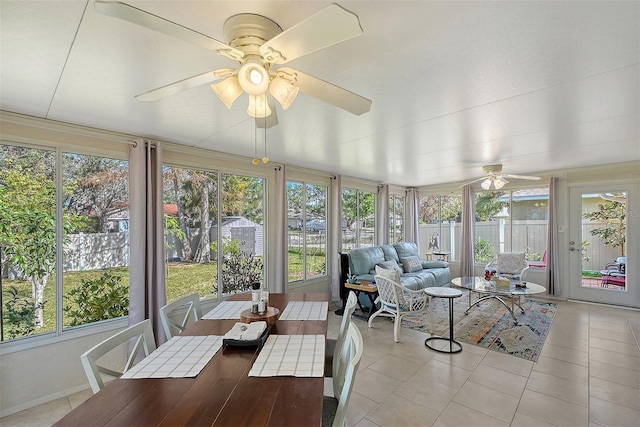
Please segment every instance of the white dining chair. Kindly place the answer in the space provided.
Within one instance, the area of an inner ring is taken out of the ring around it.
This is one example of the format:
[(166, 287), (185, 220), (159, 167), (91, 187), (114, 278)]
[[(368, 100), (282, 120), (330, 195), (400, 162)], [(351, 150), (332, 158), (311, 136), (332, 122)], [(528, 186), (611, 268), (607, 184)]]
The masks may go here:
[(354, 313), (357, 303), (357, 298), (354, 292), (350, 290), (344, 309), (337, 339), (327, 339), (325, 347), (325, 362), (324, 377), (332, 377), (335, 370), (337, 373), (337, 367), (336, 365), (340, 363), (339, 352), (341, 347), (344, 342), (349, 324), (350, 324), (352, 315)]
[(346, 426), (347, 410), (350, 397), (355, 381), (356, 376), (363, 352), (363, 341), (361, 333), (354, 323), (350, 323), (348, 327), (345, 339), (339, 355), (340, 360), (338, 372), (334, 372), (333, 391), (335, 397), (324, 396), (323, 403), (323, 418), (322, 423), (323, 427), (342, 427)]
[[(198, 320), (202, 317), (200, 302), (200, 298), (197, 292), (179, 299), (160, 308), (160, 316), (167, 340), (171, 338), (175, 335), (183, 331), (188, 326)], [(182, 309), (185, 309), (184, 315), (181, 316), (181, 320), (179, 322), (174, 319), (176, 315), (175, 312)]]
[[(81, 355), (82, 364), (94, 394), (104, 387), (103, 374), (115, 378), (119, 377), (133, 366), (137, 361), (141, 349), (146, 357), (157, 348), (150, 320), (148, 319), (125, 329), (108, 338)], [(98, 360), (111, 351), (121, 346), (127, 345), (130, 339), (136, 339), (132, 350), (122, 370), (120, 371), (102, 366), (98, 364)]]

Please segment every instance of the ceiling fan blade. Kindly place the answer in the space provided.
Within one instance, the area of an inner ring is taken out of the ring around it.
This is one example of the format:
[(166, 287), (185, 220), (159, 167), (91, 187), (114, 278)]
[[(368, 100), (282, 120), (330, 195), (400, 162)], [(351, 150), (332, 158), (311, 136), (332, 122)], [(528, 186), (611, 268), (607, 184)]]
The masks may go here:
[(260, 46), (260, 52), (265, 59), (274, 64), (283, 64), (300, 57), (360, 35), (363, 33), (358, 16), (336, 4), (331, 4), (308, 18), (291, 27)]
[(510, 178), (526, 180), (539, 180), (542, 178), (535, 176), (515, 175), (509, 174), (506, 174), (502, 175), (502, 176)]
[(275, 72), (289, 80), (295, 86), (299, 87), (300, 90), (306, 94), (343, 109), (355, 115), (360, 115), (369, 111), (371, 107), (372, 101), (340, 87), (327, 82), (320, 79), (287, 67), (282, 67)]
[(124, 3), (115, 1), (107, 1), (95, 0), (95, 10), (106, 15), (118, 18), (164, 34), (169, 35), (223, 55), (235, 60), (241, 60), (244, 56), (243, 52), (213, 38), (158, 16)]
[(271, 99), (268, 99), (268, 104), (271, 111), (270, 115), (263, 118), (255, 118), (255, 123), (257, 128), (263, 128), (267, 129), (272, 127), (278, 124), (278, 121), (275, 106)]
[(222, 77), (218, 75), (218, 72), (224, 72), (228, 69), (223, 69), (219, 70), (211, 71), (184, 79), (149, 91), (145, 93), (135, 96), (136, 100), (145, 102), (156, 101), (183, 91), (218, 80)]
[(485, 176), (480, 178), (464, 183), (457, 188), (461, 188), (467, 185), (472, 184), (476, 182), (482, 181), (488, 178)]

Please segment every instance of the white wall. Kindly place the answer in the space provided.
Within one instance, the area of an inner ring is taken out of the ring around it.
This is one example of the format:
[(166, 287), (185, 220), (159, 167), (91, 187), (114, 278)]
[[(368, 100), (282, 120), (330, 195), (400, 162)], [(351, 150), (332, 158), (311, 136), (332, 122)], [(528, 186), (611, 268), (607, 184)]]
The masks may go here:
[[(126, 321), (113, 321), (105, 330), (105, 325), (85, 328), (84, 332), (89, 334), (67, 339), (57, 339), (56, 341), (34, 347), (32, 346), (14, 352), (9, 348), (2, 350), (0, 360), (0, 418), (43, 403), (90, 388), (88, 381), (80, 361), (81, 354), (123, 328)], [(105, 361), (116, 363), (117, 359), (126, 360), (126, 354), (122, 351), (109, 355)], [(92, 329), (101, 331), (94, 334), (90, 333)], [(52, 341), (44, 337), (40, 337), (44, 341)]]

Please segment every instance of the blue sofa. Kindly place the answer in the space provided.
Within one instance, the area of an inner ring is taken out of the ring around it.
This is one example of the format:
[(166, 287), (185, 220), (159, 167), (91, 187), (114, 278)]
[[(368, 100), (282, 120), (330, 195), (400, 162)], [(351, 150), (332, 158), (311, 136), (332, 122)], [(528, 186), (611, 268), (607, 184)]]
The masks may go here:
[[(376, 246), (353, 249), (349, 254), (349, 267), (351, 275), (355, 275), (358, 280), (373, 281), (375, 274), (375, 266), (386, 262), (386, 268), (395, 261), (399, 269), (402, 284), (413, 291), (429, 287), (448, 286), (451, 280), (449, 264), (445, 261), (431, 261), (420, 259), (417, 244), (408, 242), (402, 242), (391, 245)], [(408, 265), (413, 259), (414, 263), (416, 256), (422, 268), (411, 272), (406, 270), (413, 270), (419, 267)]]

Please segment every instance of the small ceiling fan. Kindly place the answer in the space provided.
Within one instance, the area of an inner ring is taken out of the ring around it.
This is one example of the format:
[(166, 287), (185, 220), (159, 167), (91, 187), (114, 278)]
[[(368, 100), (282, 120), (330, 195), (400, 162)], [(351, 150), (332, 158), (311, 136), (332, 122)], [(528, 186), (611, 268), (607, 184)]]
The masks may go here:
[(363, 34), (358, 16), (334, 3), (284, 31), (277, 23), (264, 16), (246, 13), (231, 16), (223, 25), (223, 32), (228, 44), (186, 27), (122, 2), (95, 0), (95, 9), (101, 13), (128, 21), (200, 46), (238, 62), (239, 67), (218, 69), (177, 81), (136, 96), (138, 101), (155, 101), (201, 85), (221, 81), (210, 86), (228, 109), (244, 93), (249, 95), (248, 115), (266, 120), (255, 120), (259, 127), (269, 127), (276, 123), (272, 99), (276, 99), (285, 110), (291, 105), (299, 91), (357, 115), (369, 112), (371, 105), (371, 100), (320, 79), (288, 67), (274, 68), (316, 51)]
[(482, 180), (481, 187), (486, 190), (492, 189), (499, 190), (506, 184), (510, 182), (506, 178), (509, 178), (527, 180), (539, 180), (542, 178), (535, 176), (504, 174), (502, 172), (502, 164), (494, 164), (492, 165), (487, 165), (483, 166), (483, 171), (486, 176), (466, 183), (462, 186), (477, 182)]

